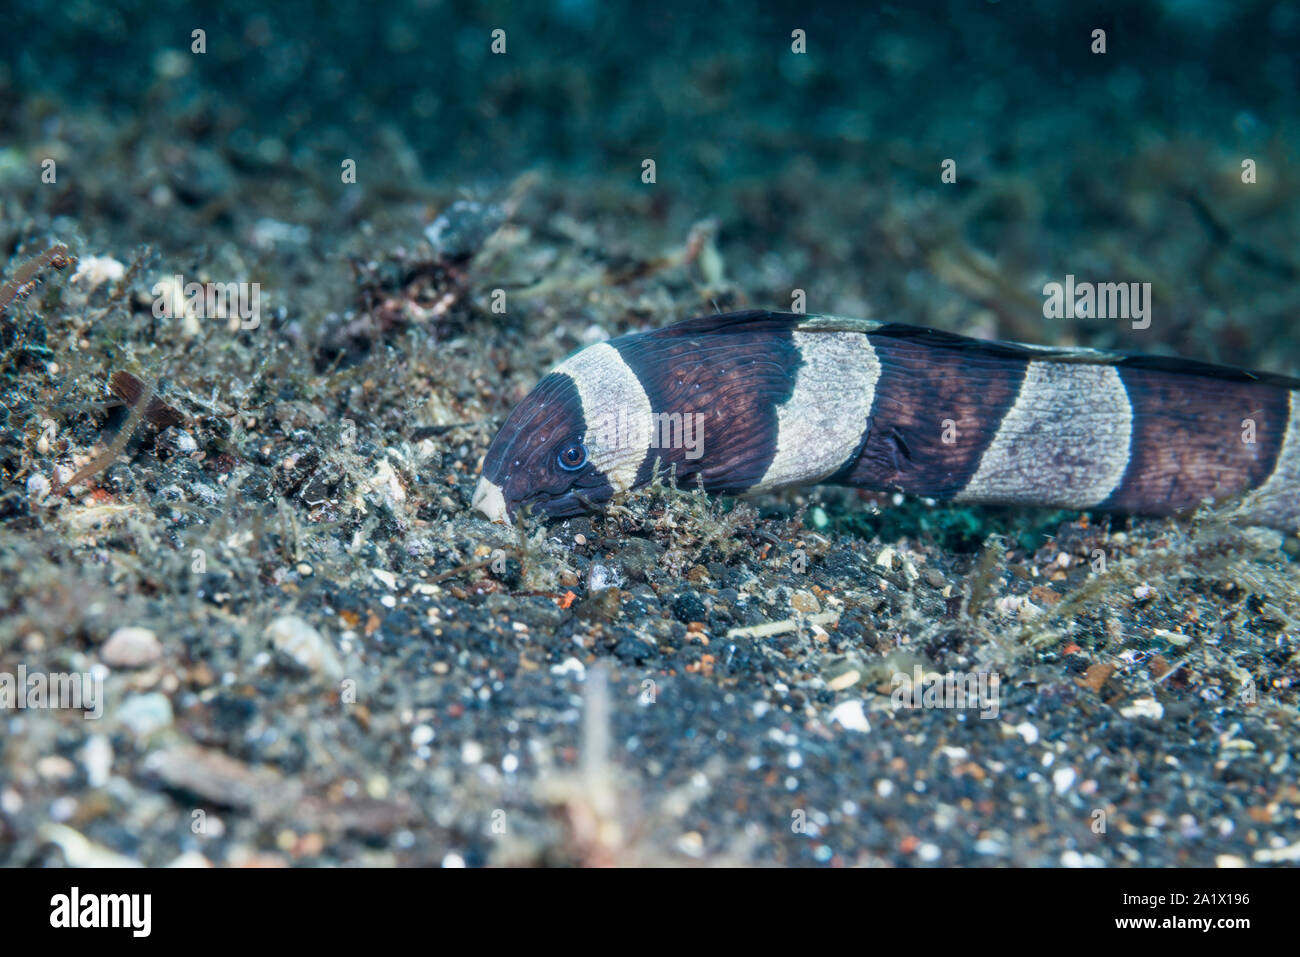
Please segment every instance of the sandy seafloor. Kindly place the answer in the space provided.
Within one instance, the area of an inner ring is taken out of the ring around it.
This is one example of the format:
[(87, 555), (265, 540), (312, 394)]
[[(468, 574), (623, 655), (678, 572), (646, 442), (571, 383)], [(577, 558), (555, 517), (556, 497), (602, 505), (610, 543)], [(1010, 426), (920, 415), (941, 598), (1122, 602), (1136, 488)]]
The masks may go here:
[[(1166, 353), (1300, 374), (1296, 60), (1300, 15), (1293, 5), (1139, 3), (1106, 18), (1108, 53), (1090, 54), (1091, 16), (1049, 3), (1031, 16), (1007, 4), (780, 13), (668, 3), (641, 12), (573, 3), (310, 10), (33, 7), (4, 13), (0, 86), (0, 237), (7, 280), (55, 241), (78, 257), (0, 307), (0, 673), (90, 673), (103, 677), (103, 718), (39, 709), (0, 713), (0, 864), (288, 865), (589, 864), (1260, 866), (1300, 859), (1297, 538), (1233, 525), (1211, 509), (1183, 521), (939, 505), (831, 488), (734, 501), (663, 489), (631, 496), (604, 515), (503, 529), (468, 509), (481, 458), (499, 420), (550, 366), (584, 344), (716, 309), (788, 306), (802, 288), (810, 311), (893, 319), (982, 336)], [(1147, 331), (1113, 320), (1044, 320), (1041, 288), (1064, 275), (1153, 283), (1155, 311)], [(177, 274), (189, 281), (261, 283), (262, 322), (249, 331), (216, 317), (155, 318), (153, 286)], [(999, 712), (892, 707), (891, 678), (914, 669), (999, 674)], [(107, 383), (122, 371), (154, 385), (176, 420), (134, 422)], [(790, 52), (792, 28), (808, 29), (809, 53)], [(188, 52), (195, 26), (207, 27), (208, 53)], [(507, 54), (487, 53), (495, 27), (507, 29)], [(943, 159), (957, 160), (957, 183), (939, 181)], [(656, 159), (657, 183), (641, 182), (642, 159)]]

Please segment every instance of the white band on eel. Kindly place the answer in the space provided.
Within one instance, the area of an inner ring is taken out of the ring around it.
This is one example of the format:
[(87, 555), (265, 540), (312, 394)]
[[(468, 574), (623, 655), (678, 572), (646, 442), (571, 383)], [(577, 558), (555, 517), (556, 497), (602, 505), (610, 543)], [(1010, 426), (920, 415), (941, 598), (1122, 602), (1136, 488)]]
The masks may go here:
[(649, 449), (650, 436), (645, 428), (610, 428), (611, 423), (650, 423), (652, 410), (649, 399), (638, 378), (616, 349), (604, 342), (586, 348), (559, 365), (555, 371), (569, 376), (575, 384), (582, 404), (582, 413), (586, 428), (584, 439), (590, 463), (603, 474), (616, 493), (631, 488)]
[(973, 477), (954, 500), (959, 501), (1013, 503), (1070, 508), (1089, 508), (1105, 500), (1122, 481), (1129, 459), (1132, 434), (1132, 407), (1124, 384), (1114, 366), (1035, 361), (1029, 363), (1015, 403), (1002, 420)]
[(880, 362), (866, 335), (844, 332), (796, 333), (792, 336), (801, 358), (790, 398), (777, 408), (778, 432), (774, 458), (755, 489), (769, 489), (818, 481), (841, 469), (856, 453), (869, 422), (881, 369)]
[(1288, 427), (1274, 467), (1267, 481), (1243, 502), (1242, 509), (1246, 516), (1283, 529), (1300, 531), (1300, 392), (1290, 391), (1289, 396), (1289, 412)]

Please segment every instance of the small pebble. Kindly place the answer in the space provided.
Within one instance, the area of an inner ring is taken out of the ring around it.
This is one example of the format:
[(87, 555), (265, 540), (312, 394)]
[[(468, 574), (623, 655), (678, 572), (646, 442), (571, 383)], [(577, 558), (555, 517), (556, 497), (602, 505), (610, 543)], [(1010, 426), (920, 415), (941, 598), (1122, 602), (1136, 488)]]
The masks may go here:
[(81, 760), (86, 772), (88, 782), (91, 787), (100, 788), (108, 782), (114, 757), (112, 747), (107, 735), (97, 734), (89, 737), (81, 750)]
[(87, 256), (80, 259), (76, 270), (70, 281), (74, 284), (79, 284), (92, 291), (105, 282), (116, 282), (124, 277), (126, 269), (125, 265), (110, 256)]
[(697, 831), (691, 831), (680, 836), (677, 842), (677, 846), (680, 851), (688, 856), (697, 858), (703, 855), (704, 849), (704, 844), (702, 836)]
[(790, 600), (791, 606), (797, 613), (806, 614), (812, 614), (821, 611), (820, 601), (810, 591), (795, 591)]
[(1148, 718), (1154, 720), (1158, 720), (1163, 717), (1164, 710), (1162, 705), (1153, 698), (1139, 698), (1120, 708), (1120, 715), (1128, 719), (1140, 718)]
[(870, 725), (860, 700), (845, 701), (836, 706), (830, 714), (830, 721), (841, 725), (845, 730), (860, 733), (866, 733), (870, 731)]
[(435, 736), (435, 732), (433, 728), (426, 724), (421, 724), (412, 729), (410, 738), (413, 745), (417, 747), (423, 746), (432, 742)]
[(1057, 795), (1066, 793), (1073, 785), (1076, 779), (1076, 773), (1071, 767), (1057, 769), (1053, 774), (1053, 779), (1054, 789)]
[(68, 781), (76, 775), (76, 767), (70, 760), (58, 755), (47, 755), (37, 760), (35, 766), (37, 772), (43, 779), (54, 781)]
[(120, 628), (114, 631), (102, 648), (101, 653), (104, 662), (112, 667), (139, 668), (155, 662), (162, 656), (162, 647), (155, 633), (147, 628), (130, 626)]
[(115, 722), (128, 728), (137, 739), (147, 739), (156, 732), (170, 726), (174, 719), (173, 710), (169, 698), (160, 692), (132, 695), (124, 700), (113, 715)]
[(51, 492), (51, 483), (49, 479), (40, 473), (33, 473), (28, 479), (26, 483), (26, 489), (28, 497), (34, 502), (40, 502)]
[(1024, 741), (1027, 745), (1034, 745), (1039, 739), (1039, 732), (1036, 726), (1028, 722), (1023, 722), (1016, 726), (1014, 730)]
[(156, 446), (177, 455), (190, 455), (198, 450), (197, 442), (189, 432), (175, 427), (169, 427), (160, 434), (156, 441)]
[(844, 690), (858, 683), (861, 678), (861, 672), (853, 668), (851, 668), (836, 675), (827, 682), (827, 685), (831, 690), (838, 691)]
[(306, 670), (336, 680), (342, 677), (343, 669), (334, 650), (318, 631), (302, 619), (293, 615), (285, 615), (274, 620), (265, 630), (265, 636), (277, 650), (289, 657)]

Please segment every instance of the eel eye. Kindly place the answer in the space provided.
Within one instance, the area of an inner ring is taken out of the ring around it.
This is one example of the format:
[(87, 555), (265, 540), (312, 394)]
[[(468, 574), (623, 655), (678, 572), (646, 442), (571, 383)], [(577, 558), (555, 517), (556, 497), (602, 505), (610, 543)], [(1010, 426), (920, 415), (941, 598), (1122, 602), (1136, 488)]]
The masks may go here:
[(575, 441), (561, 449), (557, 457), (558, 464), (564, 471), (577, 471), (585, 465), (587, 460), (587, 450), (581, 441)]

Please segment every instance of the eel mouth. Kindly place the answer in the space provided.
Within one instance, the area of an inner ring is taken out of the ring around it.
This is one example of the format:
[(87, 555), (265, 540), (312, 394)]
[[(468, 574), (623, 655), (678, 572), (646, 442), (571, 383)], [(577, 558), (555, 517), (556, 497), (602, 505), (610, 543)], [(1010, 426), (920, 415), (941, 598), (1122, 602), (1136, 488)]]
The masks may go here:
[(481, 476), (472, 498), (472, 506), (480, 511), (493, 523), (507, 524), (507, 509), (502, 488)]

